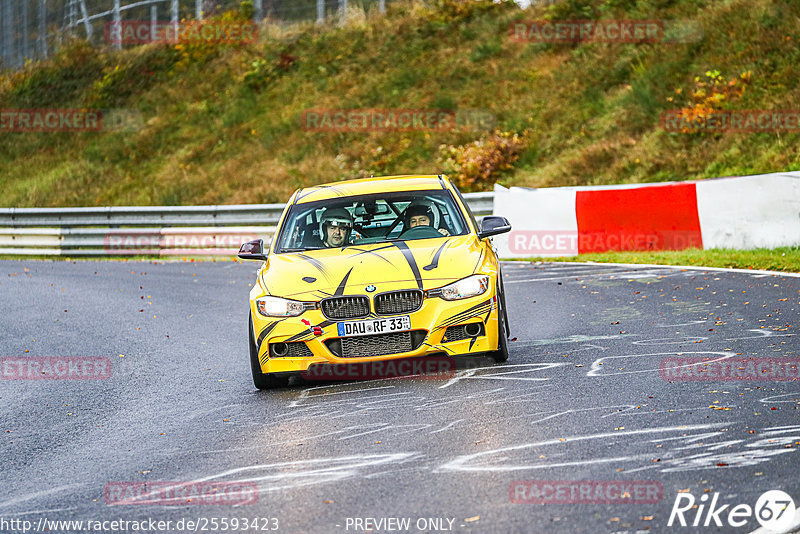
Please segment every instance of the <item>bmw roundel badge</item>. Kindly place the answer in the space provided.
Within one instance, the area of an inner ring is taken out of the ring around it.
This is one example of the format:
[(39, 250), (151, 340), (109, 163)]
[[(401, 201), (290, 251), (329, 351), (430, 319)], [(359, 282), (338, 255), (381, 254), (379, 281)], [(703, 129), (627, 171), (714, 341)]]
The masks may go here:
[(365, 288), (367, 292), (373, 292), (376, 290), (376, 286), (371, 284), (367, 286)]

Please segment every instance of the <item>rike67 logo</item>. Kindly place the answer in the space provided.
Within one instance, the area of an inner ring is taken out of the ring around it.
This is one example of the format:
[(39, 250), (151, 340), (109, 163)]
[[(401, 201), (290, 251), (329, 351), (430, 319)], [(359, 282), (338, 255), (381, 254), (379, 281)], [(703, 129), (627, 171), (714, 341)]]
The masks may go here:
[(743, 527), (754, 516), (758, 523), (766, 529), (773, 532), (786, 532), (791, 528), (797, 526), (796, 508), (791, 496), (780, 490), (771, 490), (762, 494), (756, 502), (754, 508), (747, 504), (738, 504), (732, 507), (728, 504), (718, 505), (720, 493), (714, 493), (709, 502), (709, 494), (703, 494), (698, 500), (690, 493), (678, 493), (672, 507), (667, 526), (679, 525), (683, 527), (708, 527), (713, 525), (719, 527), (727, 525), (731, 527)]

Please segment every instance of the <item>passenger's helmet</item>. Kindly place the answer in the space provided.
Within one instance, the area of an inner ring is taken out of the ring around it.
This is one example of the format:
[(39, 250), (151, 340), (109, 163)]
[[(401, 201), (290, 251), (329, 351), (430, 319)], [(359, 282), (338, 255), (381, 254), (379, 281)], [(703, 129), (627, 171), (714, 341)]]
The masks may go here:
[(346, 230), (345, 235), (345, 243), (349, 240), (352, 230), (354, 221), (352, 215), (344, 208), (329, 208), (324, 211), (319, 224), (320, 238), (324, 241), (327, 235), (325, 228), (326, 225), (333, 226), (344, 226)]
[(403, 219), (404, 229), (410, 228), (410, 220), (412, 217), (422, 215), (427, 216), (433, 228), (438, 228), (439, 222), (439, 211), (431, 202), (422, 200), (413, 200), (405, 210)]

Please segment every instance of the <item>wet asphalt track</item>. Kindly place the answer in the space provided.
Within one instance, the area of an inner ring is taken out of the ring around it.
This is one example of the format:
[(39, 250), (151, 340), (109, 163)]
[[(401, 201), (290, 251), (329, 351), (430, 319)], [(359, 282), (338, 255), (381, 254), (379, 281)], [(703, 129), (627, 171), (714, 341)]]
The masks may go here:
[[(800, 278), (664, 268), (561, 264), (505, 263), (504, 270), (512, 338), (507, 365), (473, 361), (451, 380), (409, 379), (337, 384), (304, 384), (265, 393), (253, 389), (247, 359), (246, 303), (255, 263), (62, 262), (4, 261), (0, 263), (0, 355), (7, 357), (52, 356), (100, 356), (112, 359), (112, 377), (97, 381), (0, 381), (0, 521), (149, 519), (276, 518), (282, 532), (388, 532), (375, 523), (354, 530), (353, 518), (410, 518), (410, 532), (419, 532), (417, 519), (440, 518), (441, 523), (419, 523), (425, 531), (486, 532), (751, 532), (759, 526), (753, 517), (741, 528), (666, 527), (676, 493), (719, 495), (719, 504), (751, 504), (766, 490), (783, 489), (800, 505), (800, 381), (666, 381), (658, 372), (661, 359), (673, 356), (799, 358)], [(103, 496), (108, 482), (198, 481), (256, 481), (260, 496), (252, 505), (107, 505)], [(531, 504), (510, 502), (509, 486), (515, 480), (579, 480), (656, 481), (663, 485), (662, 501), (652, 504)]]

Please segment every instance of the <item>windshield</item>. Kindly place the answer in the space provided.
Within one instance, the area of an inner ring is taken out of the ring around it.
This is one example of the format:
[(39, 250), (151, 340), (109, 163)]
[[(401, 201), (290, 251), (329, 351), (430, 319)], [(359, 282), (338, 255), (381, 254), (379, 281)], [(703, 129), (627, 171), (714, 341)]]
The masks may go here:
[(277, 253), (397, 241), (437, 238), (466, 234), (470, 231), (450, 192), (443, 190), (383, 193), (327, 200), (293, 205), (284, 221), (278, 238)]

